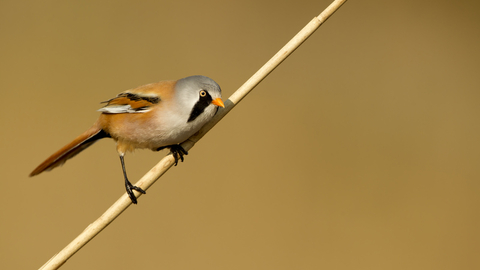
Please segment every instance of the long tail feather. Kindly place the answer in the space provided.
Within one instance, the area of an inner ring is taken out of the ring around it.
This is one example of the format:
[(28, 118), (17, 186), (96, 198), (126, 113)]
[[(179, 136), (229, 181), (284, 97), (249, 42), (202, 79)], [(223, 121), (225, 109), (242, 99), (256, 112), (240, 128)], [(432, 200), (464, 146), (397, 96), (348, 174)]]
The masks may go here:
[(49, 171), (56, 167), (62, 165), (69, 159), (73, 157), (90, 146), (96, 141), (106, 137), (110, 137), (107, 133), (102, 130), (97, 123), (75, 139), (70, 143), (65, 146), (56, 152), (48, 158), (35, 169), (30, 173), (30, 177), (37, 175), (44, 171)]

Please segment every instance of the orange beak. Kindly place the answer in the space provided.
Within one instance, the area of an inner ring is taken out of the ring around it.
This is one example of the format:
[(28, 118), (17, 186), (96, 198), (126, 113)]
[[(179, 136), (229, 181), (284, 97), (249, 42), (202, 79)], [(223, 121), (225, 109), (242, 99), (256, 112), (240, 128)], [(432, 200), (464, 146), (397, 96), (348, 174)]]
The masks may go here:
[(223, 108), (225, 107), (223, 101), (222, 102), (221, 98), (217, 98), (215, 99), (211, 102), (211, 103), (215, 105)]

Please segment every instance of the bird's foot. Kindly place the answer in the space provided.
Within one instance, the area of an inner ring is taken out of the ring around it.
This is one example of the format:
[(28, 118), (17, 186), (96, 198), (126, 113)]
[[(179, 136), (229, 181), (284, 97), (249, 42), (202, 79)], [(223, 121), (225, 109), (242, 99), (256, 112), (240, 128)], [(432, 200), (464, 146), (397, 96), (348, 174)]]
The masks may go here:
[(133, 194), (133, 190), (135, 190), (143, 194), (146, 194), (146, 192), (142, 189), (139, 187), (135, 186), (132, 184), (127, 180), (125, 184), (126, 185), (126, 189), (127, 193), (133, 204), (137, 204), (137, 199), (134, 193)]
[(173, 156), (175, 160), (174, 165), (177, 166), (179, 160), (184, 161), (183, 155), (188, 155), (188, 152), (180, 145), (172, 145), (167, 147), (171, 148), (170, 149), (170, 151)]

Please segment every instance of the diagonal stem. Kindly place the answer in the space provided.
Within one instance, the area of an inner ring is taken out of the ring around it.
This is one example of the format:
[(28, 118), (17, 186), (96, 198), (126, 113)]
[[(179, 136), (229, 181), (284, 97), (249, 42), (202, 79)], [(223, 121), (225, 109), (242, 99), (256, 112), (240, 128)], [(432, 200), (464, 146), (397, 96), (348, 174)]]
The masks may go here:
[[(327, 20), (335, 11), (339, 9), (346, 0), (335, 0), (318, 16), (314, 18), (299, 32), (278, 52), (233, 94), (225, 103), (225, 108), (219, 110), (213, 119), (208, 123), (198, 132), (181, 145), (187, 152), (234, 107), (257, 85), (295, 50)], [(65, 262), (99, 233), (132, 204), (126, 192), (99, 218), (91, 224), (76, 238), (61, 251), (44, 264), (40, 269), (57, 269), (62, 266)], [(136, 186), (146, 190), (162, 176), (174, 163), (174, 157), (171, 155), (167, 155), (138, 181)], [(137, 198), (142, 195), (138, 191)]]

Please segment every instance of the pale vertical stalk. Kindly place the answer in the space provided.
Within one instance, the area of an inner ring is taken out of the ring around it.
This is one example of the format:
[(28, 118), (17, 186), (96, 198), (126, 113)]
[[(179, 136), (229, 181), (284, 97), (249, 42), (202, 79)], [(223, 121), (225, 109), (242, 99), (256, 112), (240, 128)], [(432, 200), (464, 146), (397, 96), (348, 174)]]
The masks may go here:
[[(298, 47), (345, 2), (347, 0), (336, 0), (322, 12), (319, 16), (315, 17), (299, 32), (278, 52), (234, 93), (225, 103), (225, 108), (219, 110), (215, 117), (198, 132), (181, 145), (188, 151), (193, 147), (195, 143), (199, 140), (236, 105), (257, 85)], [(132, 204), (126, 192), (100, 217), (96, 221), (91, 224), (78, 236), (69, 244), (39, 269), (58, 269), (72, 256), (99, 233)], [(168, 170), (173, 164), (174, 160), (172, 155), (167, 155), (138, 181), (135, 185), (146, 190)], [(134, 190), (137, 197), (142, 195)]]

